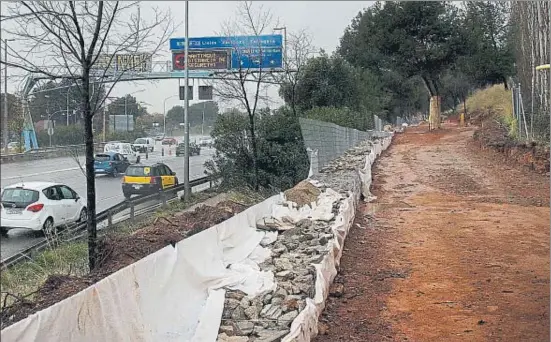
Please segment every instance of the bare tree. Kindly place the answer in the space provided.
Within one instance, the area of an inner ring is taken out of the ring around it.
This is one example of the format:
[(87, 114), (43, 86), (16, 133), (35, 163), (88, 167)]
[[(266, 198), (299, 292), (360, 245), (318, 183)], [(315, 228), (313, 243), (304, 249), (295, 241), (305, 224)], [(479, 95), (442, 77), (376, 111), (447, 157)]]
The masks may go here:
[[(102, 105), (116, 83), (128, 72), (134, 70), (135, 65), (128, 65), (113, 71), (115, 55), (143, 53), (154, 56), (168, 39), (176, 27), (169, 11), (164, 12), (155, 7), (148, 11), (151, 20), (147, 20), (140, 14), (140, 6), (138, 2), (77, 1), (24, 1), (9, 4), (8, 15), (2, 18), (2, 26), (7, 35), (16, 39), (22, 49), (9, 48), (10, 60), (9, 66), (53, 79), (72, 79), (80, 97), (81, 113), (84, 119), (87, 197), (87, 219), (89, 266), (92, 271), (97, 265), (96, 198), (95, 191), (94, 160), (94, 138), (92, 130), (92, 120), (94, 115)], [(97, 82), (101, 82), (110, 76), (110, 85), (103, 98), (99, 98), (91, 93), (91, 85)]]
[[(258, 156), (255, 119), (258, 113), (259, 103), (266, 103), (270, 101), (266, 91), (270, 83), (277, 83), (270, 72), (263, 65), (263, 47), (259, 39), (258, 46), (247, 49), (243, 49), (236, 41), (232, 47), (232, 54), (240, 61), (248, 61), (248, 63), (242, 63), (232, 72), (218, 74), (219, 78), (214, 84), (214, 93), (220, 100), (238, 104), (240, 109), (244, 110), (248, 117), (249, 125), (248, 129), (254, 174), (254, 187), (257, 191), (259, 187), (258, 168)], [(220, 36), (260, 36), (272, 30), (276, 24), (270, 11), (264, 9), (262, 5), (257, 10), (253, 8), (252, 1), (247, 1), (239, 4), (235, 19), (224, 22)]]
[(282, 85), (279, 91), (280, 96), (290, 105), (294, 116), (297, 116), (296, 106), (297, 94), (297, 86), (302, 75), (302, 70), (311, 56), (316, 51), (312, 43), (311, 37), (306, 30), (303, 29), (295, 33), (291, 32), (288, 35), (286, 43), (285, 61), (284, 68), (285, 72), (282, 74), (281, 79)]

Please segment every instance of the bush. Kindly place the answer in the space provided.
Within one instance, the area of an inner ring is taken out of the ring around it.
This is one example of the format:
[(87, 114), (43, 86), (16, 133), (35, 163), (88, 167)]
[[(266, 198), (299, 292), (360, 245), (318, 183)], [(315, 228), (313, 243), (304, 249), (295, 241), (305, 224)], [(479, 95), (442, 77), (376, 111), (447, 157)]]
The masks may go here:
[[(510, 90), (504, 88), (503, 85), (496, 85), (476, 91), (476, 92), (466, 100), (467, 114), (468, 118), (475, 118), (476, 123), (484, 121), (487, 119), (497, 119), (508, 128), (509, 134), (512, 137), (516, 137), (517, 133), (517, 120), (513, 117), (512, 98), (512, 94)], [(458, 109), (461, 111), (464, 109), (460, 108)]]
[[(298, 120), (285, 110), (281, 110), (275, 113), (256, 117), (256, 130), (258, 155), (257, 164), (259, 171), (259, 184), (262, 188), (280, 191), (288, 189), (307, 177), (309, 166), (308, 156), (303, 143)], [(249, 124), (248, 118), (245, 114), (234, 112), (218, 115), (218, 117), (211, 135), (215, 140), (216, 151), (213, 159), (205, 164), (208, 174), (222, 179), (221, 184), (223, 188), (254, 187), (253, 152), (248, 130)]]

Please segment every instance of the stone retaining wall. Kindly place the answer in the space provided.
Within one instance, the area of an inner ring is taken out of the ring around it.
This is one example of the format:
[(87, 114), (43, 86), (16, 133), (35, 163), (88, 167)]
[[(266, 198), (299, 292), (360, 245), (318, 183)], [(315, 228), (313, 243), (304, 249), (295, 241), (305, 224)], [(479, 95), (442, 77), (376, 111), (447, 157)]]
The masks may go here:
[[(243, 292), (227, 290), (225, 304), (217, 341), (240, 342), (308, 341), (317, 334), (317, 319), (324, 307), (330, 284), (336, 275), (345, 237), (354, 219), (355, 209), (362, 192), (362, 183), (361, 170), (371, 166), (374, 153), (369, 157), (371, 150), (383, 150), (383, 141), (389, 144), (391, 137), (375, 142), (367, 141), (330, 163), (314, 178), (303, 182), (285, 193), (288, 205), (302, 214), (295, 217), (286, 216), (265, 218), (257, 223), (257, 229), (269, 232), (261, 244), (272, 252), (270, 257), (259, 265), (260, 270), (274, 272), (277, 287), (275, 291), (268, 291), (254, 298), (249, 298)], [(311, 207), (297, 205), (294, 201), (307, 203), (311, 199), (318, 204)], [(372, 178), (369, 171), (369, 183)]]

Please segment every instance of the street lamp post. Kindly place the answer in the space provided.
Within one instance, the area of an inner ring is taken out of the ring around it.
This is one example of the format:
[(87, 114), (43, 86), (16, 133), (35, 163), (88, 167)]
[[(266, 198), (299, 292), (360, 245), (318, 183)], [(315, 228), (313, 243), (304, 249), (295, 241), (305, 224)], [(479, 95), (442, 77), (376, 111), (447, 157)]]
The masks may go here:
[[(65, 110), (60, 110), (55, 112), (51, 114), (48, 113), (48, 107), (47, 109), (48, 131), (51, 127), (53, 130), (54, 126), (52, 120), (52, 119), (56, 114), (66, 112), (66, 115), (69, 115), (69, 112), (64, 109)], [(49, 142), (50, 148), (52, 145), (52, 133), (51, 135), (48, 133), (49, 137)]]
[(177, 95), (173, 95), (164, 99), (163, 104), (163, 136), (166, 136), (166, 104), (167, 100), (171, 99), (172, 98), (179, 96)]
[(189, 120), (188, 116), (189, 104), (188, 88), (189, 82), (188, 56), (189, 44), (189, 1), (187, 0), (185, 2), (185, 72), (184, 111), (184, 141), (185, 145), (184, 150), (184, 200), (187, 201), (190, 199), (190, 195), (191, 191), (189, 180)]
[(6, 155), (8, 152), (9, 135), (8, 128), (8, 94), (7, 87), (8, 69), (7, 60), (8, 56), (7, 52), (8, 48), (8, 41), (14, 41), (14, 39), (3, 39), (4, 47), (4, 60), (5, 64), (4, 85), (4, 116), (3, 121), (4, 143), (4, 147)]
[(286, 26), (282, 27), (277, 27), (272, 30), (277, 31), (283, 31), (284, 35), (284, 67), (287, 68), (287, 30)]

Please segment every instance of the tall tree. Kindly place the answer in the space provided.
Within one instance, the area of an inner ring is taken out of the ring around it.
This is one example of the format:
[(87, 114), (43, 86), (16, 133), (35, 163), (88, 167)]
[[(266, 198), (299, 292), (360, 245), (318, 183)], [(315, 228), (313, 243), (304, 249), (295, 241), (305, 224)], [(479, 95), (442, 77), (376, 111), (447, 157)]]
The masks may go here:
[(285, 71), (281, 80), (282, 84), (279, 90), (279, 94), (291, 108), (293, 114), (297, 117), (297, 93), (299, 83), (304, 73), (302, 72), (313, 52), (315, 52), (310, 35), (304, 30), (299, 30), (301, 31), (289, 33), (286, 43), (285, 61), (284, 68)]
[(464, 13), (462, 23), (463, 34), (466, 40), (467, 54), (459, 60), (459, 66), (462, 72), (471, 78), (473, 83), (479, 86), (501, 83), (507, 88), (507, 78), (514, 74), (514, 59), (513, 48), (515, 44), (512, 38), (511, 11), (511, 6), (509, 2), (499, 1), (469, 1), (463, 3)]
[[(462, 53), (465, 43), (459, 29), (459, 24), (458, 8), (446, 2), (428, 2), (404, 1), (402, 2), (379, 2), (356, 17), (349, 28), (345, 32), (340, 44), (339, 53), (356, 66), (370, 69), (376, 72), (394, 71), (406, 79), (416, 76), (422, 80), (428, 93), (431, 97), (436, 98), (440, 95), (440, 74), (454, 63)], [(435, 113), (434, 122), (439, 126), (439, 108)]]
[(319, 57), (311, 58), (301, 70), (297, 78), (297, 82), (295, 91), (288, 91), (290, 84), (284, 85), (280, 93), (287, 104), (294, 102), (295, 107), (302, 111), (317, 107), (348, 107), (357, 110), (360, 106), (360, 99), (359, 76), (356, 70), (347, 62), (339, 56), (330, 57), (323, 51)]
[[(204, 101), (206, 102), (193, 104), (189, 108), (189, 121), (190, 127), (197, 127), (203, 125), (203, 117), (204, 119), (204, 127), (213, 126), (217, 119), (219, 112), (218, 103), (211, 101)], [(177, 127), (183, 122), (184, 108), (179, 105), (172, 107), (166, 114), (167, 129)]]
[[(10, 66), (52, 79), (63, 79), (75, 84), (78, 90), (80, 109), (84, 122), (85, 150), (86, 158), (87, 220), (89, 266), (92, 271), (97, 265), (96, 197), (95, 190), (94, 159), (94, 138), (92, 126), (94, 114), (102, 107), (105, 99), (98, 96), (100, 92), (92, 92), (92, 83), (111, 75), (114, 80), (105, 96), (109, 95), (112, 88), (128, 70), (133, 69), (132, 65), (120, 67), (116, 76), (112, 75), (112, 67), (115, 54), (127, 54), (146, 53), (152, 56), (165, 44), (174, 29), (170, 11), (164, 12), (154, 8), (149, 12), (150, 21), (146, 21), (140, 14), (139, 4), (135, 2), (125, 3), (120, 2), (94, 1), (21, 1), (7, 5), (11, 23), (2, 24), (8, 36), (15, 38), (23, 48), (19, 51), (10, 47), (10, 62), (2, 61)], [(106, 50), (111, 54), (106, 56)]]
[[(73, 80), (65, 79), (59, 80), (51, 80), (36, 87), (29, 102), (29, 108), (33, 122), (47, 119), (48, 114), (56, 116), (51, 119), (56, 121), (56, 125), (70, 125), (82, 123), (83, 119), (80, 110), (80, 94), (78, 89)], [(104, 98), (106, 90), (104, 85), (98, 85), (96, 84), (92, 86), (92, 93), (99, 92), (98, 98)], [(69, 118), (67, 119), (66, 113), (69, 113)]]
[(137, 118), (148, 114), (147, 108), (142, 105), (134, 96), (128, 94), (123, 97), (119, 97), (113, 100), (108, 104), (107, 109), (107, 115), (125, 115), (132, 116), (135, 121)]

